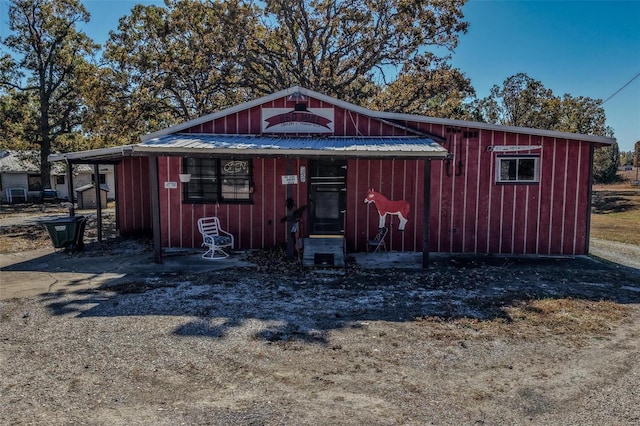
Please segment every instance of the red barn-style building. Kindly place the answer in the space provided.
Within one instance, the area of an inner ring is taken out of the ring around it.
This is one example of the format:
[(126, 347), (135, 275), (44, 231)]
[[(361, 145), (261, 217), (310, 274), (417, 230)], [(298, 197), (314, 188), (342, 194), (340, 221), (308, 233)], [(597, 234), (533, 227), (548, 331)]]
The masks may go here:
[[(153, 230), (157, 261), (161, 261), (161, 248), (200, 247), (202, 240), (196, 224), (199, 217), (219, 216), (223, 228), (234, 234), (236, 249), (259, 249), (287, 242), (287, 199), (292, 200), (296, 207), (306, 205), (302, 236), (344, 236), (346, 251), (363, 251), (379, 229), (379, 215), (374, 205), (363, 202), (370, 188), (392, 200), (405, 200), (410, 206), (404, 231), (398, 230), (398, 216), (387, 216), (385, 224), (390, 228), (386, 247), (398, 251), (422, 251), (427, 265), (429, 252), (496, 254), (577, 255), (588, 254), (593, 148), (614, 143), (611, 138), (369, 110), (301, 87), (294, 87), (145, 136), (139, 144), (81, 152), (51, 155), (50, 160), (72, 163), (117, 163), (117, 219), (121, 234)], [(181, 182), (181, 175), (189, 175), (189, 182)]]

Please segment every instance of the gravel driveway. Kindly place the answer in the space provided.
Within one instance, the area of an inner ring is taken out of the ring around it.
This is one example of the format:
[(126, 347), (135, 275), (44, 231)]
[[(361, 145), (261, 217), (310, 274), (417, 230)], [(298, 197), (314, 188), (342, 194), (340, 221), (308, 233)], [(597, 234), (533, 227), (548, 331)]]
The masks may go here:
[(640, 270), (640, 246), (639, 246), (612, 241), (603, 240), (592, 238), (590, 241), (590, 254), (597, 257), (608, 260), (612, 262)]
[(92, 424), (101, 425), (252, 424), (256, 425), (305, 424), (607, 424), (630, 425), (640, 423), (640, 276), (637, 271), (587, 259), (496, 259), (488, 263), (472, 259), (448, 259), (425, 271), (397, 270), (366, 270), (352, 265), (345, 274), (320, 274), (304, 271), (270, 254), (259, 253), (252, 259), (256, 266), (209, 272), (149, 272), (75, 291), (0, 301), (0, 424)]
[[(87, 253), (70, 256), (52, 252), (48, 239), (35, 234), (33, 226), (4, 215), (0, 227), (28, 229), (16, 253), (16, 231), (3, 237), (14, 249), (0, 255), (0, 293), (5, 276), (30, 270), (28, 247), (46, 247), (35, 261), (50, 281), (43, 284), (37, 274), (25, 274), (25, 290), (0, 299), (0, 424), (197, 425), (369, 424), (373, 425), (478, 424), (588, 424), (635, 425), (640, 423), (640, 259), (637, 247), (592, 240), (592, 253), (600, 259), (439, 258), (430, 270), (376, 270), (351, 263), (344, 274), (304, 272), (275, 252), (257, 252), (248, 263), (238, 262), (233, 269), (214, 270), (167, 267), (178, 256), (160, 268), (144, 264), (148, 247), (132, 241), (91, 245)], [(22, 275), (12, 275), (14, 285)], [(60, 214), (56, 210), (36, 213)]]

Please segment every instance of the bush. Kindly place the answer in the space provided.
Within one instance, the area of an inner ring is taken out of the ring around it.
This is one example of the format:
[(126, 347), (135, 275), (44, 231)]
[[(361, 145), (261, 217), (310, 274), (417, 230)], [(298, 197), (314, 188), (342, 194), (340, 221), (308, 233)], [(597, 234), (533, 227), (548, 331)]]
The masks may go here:
[(596, 148), (594, 152), (593, 167), (593, 178), (595, 183), (612, 183), (617, 181), (617, 172), (619, 165), (619, 151), (617, 143), (612, 144), (614, 145), (598, 148)]

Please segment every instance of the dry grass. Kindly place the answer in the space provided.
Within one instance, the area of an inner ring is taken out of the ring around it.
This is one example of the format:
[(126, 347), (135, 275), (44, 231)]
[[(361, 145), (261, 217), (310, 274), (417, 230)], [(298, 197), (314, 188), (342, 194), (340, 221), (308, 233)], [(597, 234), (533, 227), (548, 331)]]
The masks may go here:
[(629, 307), (617, 303), (606, 301), (592, 301), (581, 299), (562, 298), (564, 299), (547, 299), (527, 301), (516, 306), (505, 308), (512, 322), (520, 322), (529, 332), (546, 334), (563, 335), (570, 339), (583, 335), (600, 335), (607, 334), (614, 326), (619, 324), (628, 315)]
[(556, 299), (547, 298), (545, 299), (523, 301), (514, 306), (504, 307), (505, 317), (486, 321), (470, 318), (447, 320), (437, 317), (422, 318), (417, 321), (429, 326), (432, 338), (442, 341), (489, 340), (509, 338), (519, 340), (540, 339), (549, 336), (560, 336), (578, 346), (589, 338), (605, 336), (616, 327), (628, 319), (630, 307), (617, 303), (608, 301), (595, 301), (567, 298)]
[(43, 226), (21, 226), (17, 227), (12, 227), (8, 229), (0, 229), (0, 254), (14, 253), (37, 249), (52, 246), (51, 240)]
[(640, 188), (631, 186), (628, 182), (623, 184), (593, 186), (593, 208), (591, 218), (591, 236), (600, 239), (625, 243), (635, 245), (640, 245)]
[(618, 176), (624, 183), (625, 184), (635, 182), (639, 180), (640, 178), (640, 168), (636, 168), (634, 167), (630, 170), (619, 170), (618, 172)]

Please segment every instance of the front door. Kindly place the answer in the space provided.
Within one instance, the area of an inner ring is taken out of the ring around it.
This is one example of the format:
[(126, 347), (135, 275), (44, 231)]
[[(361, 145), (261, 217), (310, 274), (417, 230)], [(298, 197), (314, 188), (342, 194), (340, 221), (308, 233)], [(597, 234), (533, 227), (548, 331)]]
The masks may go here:
[(344, 235), (344, 216), (346, 205), (346, 161), (316, 160), (309, 162), (309, 204), (310, 208), (309, 215), (310, 235)]

